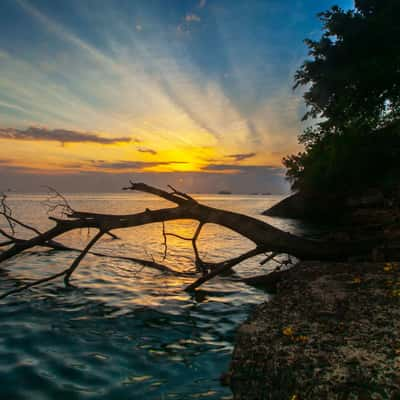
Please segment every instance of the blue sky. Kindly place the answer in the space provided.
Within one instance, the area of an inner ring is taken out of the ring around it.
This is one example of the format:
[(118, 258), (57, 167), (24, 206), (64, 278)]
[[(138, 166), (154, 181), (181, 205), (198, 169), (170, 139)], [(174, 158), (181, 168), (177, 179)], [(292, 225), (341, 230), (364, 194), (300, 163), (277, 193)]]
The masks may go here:
[[(294, 73), (308, 53), (303, 38), (319, 38), (321, 30), (316, 13), (337, 4), (345, 8), (353, 7), (352, 1), (258, 0), (85, 0), (0, 0), (0, 186), (33, 187), (40, 174), (61, 183), (61, 190), (81, 190), (77, 182), (87, 175), (102, 176), (101, 183), (112, 188), (134, 173), (141, 180), (178, 182), (185, 190), (214, 191), (223, 184), (233, 191), (287, 191), (280, 163), (282, 156), (300, 150), (296, 138), (302, 127), (300, 120), (304, 110), (301, 93), (292, 91)], [(96, 184), (89, 189), (108, 191)]]

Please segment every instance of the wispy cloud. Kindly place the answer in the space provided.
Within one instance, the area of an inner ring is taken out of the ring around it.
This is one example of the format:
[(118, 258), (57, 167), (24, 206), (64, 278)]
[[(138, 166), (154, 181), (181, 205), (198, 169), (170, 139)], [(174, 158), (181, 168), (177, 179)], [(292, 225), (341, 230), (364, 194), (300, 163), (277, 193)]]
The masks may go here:
[(257, 154), (254, 152), (250, 152), (252, 153), (241, 153), (228, 155), (227, 157), (230, 158), (234, 159), (236, 161), (243, 161), (243, 160), (251, 158), (255, 156)]
[[(53, 35), (67, 44), (67, 53), (78, 61), (65, 69), (64, 56), (41, 63), (40, 71), (50, 73), (34, 78), (40, 88), (24, 81), (23, 89), (18, 85), (19, 99), (25, 99), (29, 96), (29, 103), (40, 95), (43, 86), (47, 87), (47, 96), (38, 104), (20, 104), (21, 100), (14, 103), (33, 113), (35, 123), (47, 125), (63, 118), (68, 128), (73, 128), (77, 125), (93, 130), (86, 121), (95, 121), (96, 125), (94, 129), (119, 132), (142, 132), (144, 141), (155, 134), (159, 135), (164, 147), (172, 142), (201, 145), (210, 142), (210, 135), (214, 136), (213, 142), (232, 151), (250, 142), (250, 151), (253, 146), (251, 137), (255, 135), (254, 127), (232, 101), (218, 82), (203, 75), (198, 65), (188, 58), (181, 58), (178, 63), (174, 52), (162, 38), (150, 46), (143, 43), (140, 35), (132, 35), (135, 25), (129, 27), (123, 19), (117, 20), (122, 32), (129, 33), (130, 46), (134, 47), (136, 56), (132, 57), (127, 44), (120, 42), (108, 31), (108, 39), (112, 45), (112, 54), (105, 48), (97, 48), (90, 42), (79, 36), (67, 26), (49, 17), (29, 2), (24, 0), (16, 0), (21, 7)], [(196, 13), (188, 12), (183, 18), (182, 25), (198, 25), (200, 17)], [(56, 85), (48, 78), (54, 70), (59, 71), (67, 85)], [(37, 73), (38, 69), (28, 63), (18, 68), (25, 70), (24, 75)], [(16, 59), (9, 58), (9, 71), (14, 70)], [(75, 88), (75, 72), (81, 77), (79, 88)], [(15, 90), (16, 79), (8, 79), (10, 83), (9, 88)], [(229, 131), (229, 146), (224, 136)], [(78, 121), (71, 115), (76, 115), (78, 110), (80, 116)], [(155, 110), (148, 116), (148, 109)], [(84, 92), (84, 98), (76, 94)], [(86, 98), (91, 98), (92, 102), (87, 103)], [(96, 105), (97, 98), (102, 100)], [(114, 18), (111, 25), (116, 25)], [(25, 118), (32, 120), (30, 115)], [(178, 44), (184, 46), (184, 42)]]
[(99, 169), (112, 170), (142, 170), (148, 168), (159, 166), (171, 165), (178, 164), (186, 164), (186, 162), (176, 161), (166, 162), (156, 161), (152, 162), (138, 161), (120, 161), (110, 162), (102, 160), (93, 160), (91, 165)]
[[(50, 129), (39, 127), (30, 127), (24, 130), (12, 128), (0, 128), (0, 139), (6, 139), (28, 141), (53, 141), (63, 143), (96, 143), (106, 145), (121, 143), (127, 143), (133, 140), (129, 137), (122, 137), (110, 138), (101, 136), (96, 133), (83, 132), (61, 129)], [(135, 138), (134, 141), (138, 141)]]
[[(149, 108), (155, 110), (150, 120), (157, 119), (159, 114), (163, 116), (161, 121), (154, 121), (144, 120), (147, 130), (157, 131), (161, 124), (170, 128), (170, 120), (175, 125), (178, 120), (183, 125), (196, 125), (205, 131), (214, 134), (219, 130), (203, 123), (206, 118), (199, 117), (200, 111), (194, 110), (192, 104), (187, 105), (180, 99), (189, 95), (188, 89), (192, 90), (191, 97), (199, 100), (206, 97), (205, 103), (209, 104), (211, 99), (203, 93), (198, 93), (201, 89), (193, 85), (190, 89), (179, 83), (191, 81), (191, 64), (185, 70), (176, 64), (173, 55), (168, 53), (168, 42), (161, 46), (157, 45), (158, 53), (149, 53), (149, 46), (144, 46), (135, 39), (129, 38), (139, 57), (132, 58), (127, 55), (126, 48), (120, 43), (112, 42), (115, 47), (112, 56), (100, 50), (78, 36), (63, 25), (56, 22), (25, 0), (17, 0), (18, 4), (30, 15), (39, 21), (47, 30), (61, 39), (75, 46), (78, 51), (76, 57), (82, 65), (78, 65), (80, 74), (85, 70), (90, 71), (90, 76), (82, 77), (83, 86), (86, 82), (91, 85), (84, 88), (95, 98), (105, 98), (110, 99), (110, 106), (115, 108), (112, 113), (107, 113), (108, 122), (127, 128), (133, 126), (128, 123), (133, 112), (145, 118)], [(170, 142), (173, 135), (174, 141), (189, 142), (184, 135), (178, 133), (179, 129), (175, 126), (167, 132), (157, 132), (165, 141)], [(104, 79), (104, 75), (118, 77), (121, 87), (113, 83), (108, 86), (109, 80)], [(155, 58), (164, 61), (159, 65), (153, 63)], [(96, 83), (92, 82), (94, 76), (97, 76)], [(137, 129), (141, 128), (135, 118)], [(96, 121), (103, 117), (97, 114)], [(201, 141), (203, 135), (196, 135)], [(190, 25), (185, 20), (182, 25)], [(120, 104), (127, 105), (122, 110)], [(182, 111), (186, 115), (183, 122)], [(166, 85), (159, 84), (163, 79)], [(128, 116), (125, 109), (129, 109)], [(70, 70), (65, 74), (69, 75)]]
[(256, 172), (260, 173), (264, 172), (269, 174), (273, 173), (280, 174), (285, 170), (283, 168), (267, 165), (250, 165), (244, 166), (233, 164), (210, 164), (206, 166), (201, 170), (208, 172), (232, 172), (243, 173)]
[(145, 147), (138, 147), (137, 150), (138, 151), (142, 153), (148, 153), (152, 155), (156, 155), (157, 153), (157, 151), (153, 149)]
[(108, 162), (104, 161), (100, 160), (102, 161), (95, 161), (91, 164), (97, 168), (103, 169), (122, 170), (139, 170), (148, 167), (152, 167), (160, 164), (157, 162), (152, 162), (130, 161), (124, 161)]
[[(137, 17), (133, 12), (123, 12), (110, 1), (105, 3), (105, 12), (90, 10), (80, 3), (76, 10), (85, 22), (92, 35), (76, 30), (76, 26), (50, 6), (30, 0), (16, 0), (28, 25), (49, 39), (49, 46), (45, 48), (32, 44), (32, 51), (15, 51), (0, 49), (2, 76), (0, 82), (0, 124), (22, 130), (29, 126), (61, 127), (72, 132), (94, 134), (99, 139), (83, 141), (108, 144), (126, 136), (141, 138), (142, 142), (128, 146), (99, 146), (95, 157), (112, 161), (136, 159), (149, 161), (175, 159), (189, 160), (196, 170), (207, 163), (216, 164), (234, 164), (249, 160), (254, 164), (267, 162), (278, 166), (281, 157), (268, 155), (274, 152), (285, 153), (295, 145), (299, 128), (297, 107), (298, 103), (289, 91), (278, 92), (279, 80), (273, 73), (273, 51), (266, 58), (256, 41), (243, 49), (249, 38), (244, 30), (240, 41), (234, 40), (242, 21), (231, 16), (240, 14), (236, 7), (217, 8), (210, 2), (198, 0), (183, 11), (179, 6), (167, 24), (163, 14)], [(92, 157), (90, 146), (51, 146), (43, 141), (75, 142), (56, 138), (25, 138), (21, 134), (18, 146), (9, 140), (1, 143), (0, 156), (6, 156), (15, 146), (15, 157), (21, 162), (35, 154), (34, 160), (36, 164), (51, 165), (73, 159), (84, 161)], [(187, 40), (176, 33), (176, 22), (184, 25), (191, 33)], [(208, 45), (210, 40), (215, 41), (215, 49), (220, 48), (220, 53), (212, 52)], [(157, 142), (156, 150), (140, 146)], [(30, 140), (36, 140), (35, 147), (40, 150), (33, 153)], [(96, 29), (98, 21), (106, 21), (100, 31)], [(222, 71), (229, 75), (229, 79), (221, 79)], [(267, 155), (263, 156), (259, 148), (268, 149)], [(154, 26), (161, 35), (151, 35)], [(210, 145), (211, 151), (197, 150)], [(213, 64), (211, 57), (218, 59), (218, 66)], [(257, 152), (257, 158), (250, 158), (251, 152)], [(205, 60), (198, 51), (206, 52)], [(109, 137), (112, 132), (117, 138)]]

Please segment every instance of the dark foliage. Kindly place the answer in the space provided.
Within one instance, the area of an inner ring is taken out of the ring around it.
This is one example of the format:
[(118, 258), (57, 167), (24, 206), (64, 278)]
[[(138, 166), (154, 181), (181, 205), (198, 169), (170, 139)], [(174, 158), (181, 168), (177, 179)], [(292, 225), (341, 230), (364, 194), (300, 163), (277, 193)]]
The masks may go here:
[(399, 177), (400, 139), (400, 0), (357, 0), (355, 9), (346, 11), (336, 6), (318, 15), (323, 23), (323, 33), (319, 41), (306, 40), (311, 59), (305, 61), (295, 75), (295, 88), (302, 86), (307, 87), (304, 97), (308, 110), (304, 117), (313, 121), (314, 125), (305, 130), (299, 137), (299, 142), (305, 146), (304, 152), (286, 157), (283, 161), (287, 169), (287, 177), (292, 183), (294, 189), (302, 191), (356, 191), (372, 185), (389, 186)]

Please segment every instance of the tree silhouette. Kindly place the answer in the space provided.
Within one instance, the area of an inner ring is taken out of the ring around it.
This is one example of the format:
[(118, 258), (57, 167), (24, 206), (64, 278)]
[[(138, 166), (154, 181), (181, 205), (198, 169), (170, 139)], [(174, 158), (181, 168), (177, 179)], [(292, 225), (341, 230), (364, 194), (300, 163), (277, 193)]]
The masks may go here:
[(302, 191), (353, 190), (370, 185), (376, 185), (379, 180), (390, 181), (398, 174), (397, 162), (400, 152), (400, 2), (396, 0), (356, 0), (355, 9), (346, 11), (336, 6), (319, 14), (323, 27), (322, 37), (317, 41), (305, 39), (311, 59), (306, 60), (295, 74), (295, 88), (305, 87), (304, 99), (308, 110), (302, 119), (315, 122), (299, 136), (299, 142), (305, 146), (304, 152), (286, 157), (283, 161), (287, 169), (287, 176), (292, 182), (294, 188)]

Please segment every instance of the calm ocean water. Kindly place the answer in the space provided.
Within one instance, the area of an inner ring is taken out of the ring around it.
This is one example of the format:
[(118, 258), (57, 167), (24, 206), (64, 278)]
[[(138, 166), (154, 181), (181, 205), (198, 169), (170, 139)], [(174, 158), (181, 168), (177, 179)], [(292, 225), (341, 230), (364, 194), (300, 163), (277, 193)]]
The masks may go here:
[[(0, 301), (0, 399), (18, 400), (73, 399), (231, 399), (230, 390), (219, 385), (219, 376), (227, 369), (232, 349), (235, 329), (245, 319), (253, 306), (268, 299), (267, 293), (238, 282), (238, 277), (264, 272), (274, 267), (270, 264), (260, 268), (256, 261), (249, 261), (237, 268), (237, 273), (231, 276), (217, 278), (201, 288), (195, 298), (182, 290), (192, 279), (166, 276), (126, 261), (96, 257), (88, 255), (74, 275), (73, 282), (78, 287), (67, 290), (59, 281)], [(39, 255), (29, 253), (3, 264), (0, 273), (0, 290), (4, 291), (20, 284), (24, 281), (56, 272), (70, 264), (76, 253), (48, 252)], [(123, 240), (102, 239), (96, 249), (114, 254), (161, 259), (163, 250), (161, 224), (153, 224), (144, 227), (115, 231)], [(168, 204), (146, 195), (129, 193), (117, 194), (72, 194), (66, 196), (75, 209), (111, 213), (130, 213), (167, 206)], [(280, 196), (196, 195), (198, 199), (208, 205), (245, 213), (267, 221), (280, 228), (298, 234), (311, 233), (310, 229), (292, 220), (275, 219), (261, 216), (260, 212), (281, 200)], [(204, 258), (208, 260), (220, 260), (233, 256), (251, 248), (251, 243), (231, 231), (210, 225), (203, 230), (199, 244)], [(16, 216), (43, 229), (50, 226), (43, 203), (47, 196), (12, 194), (9, 202)], [(187, 269), (192, 265), (190, 244), (171, 237), (169, 243), (168, 264), (174, 268)], [(190, 237), (196, 225), (189, 221), (167, 222), (167, 231)], [(64, 242), (81, 248), (93, 232), (82, 230), (65, 235)]]

